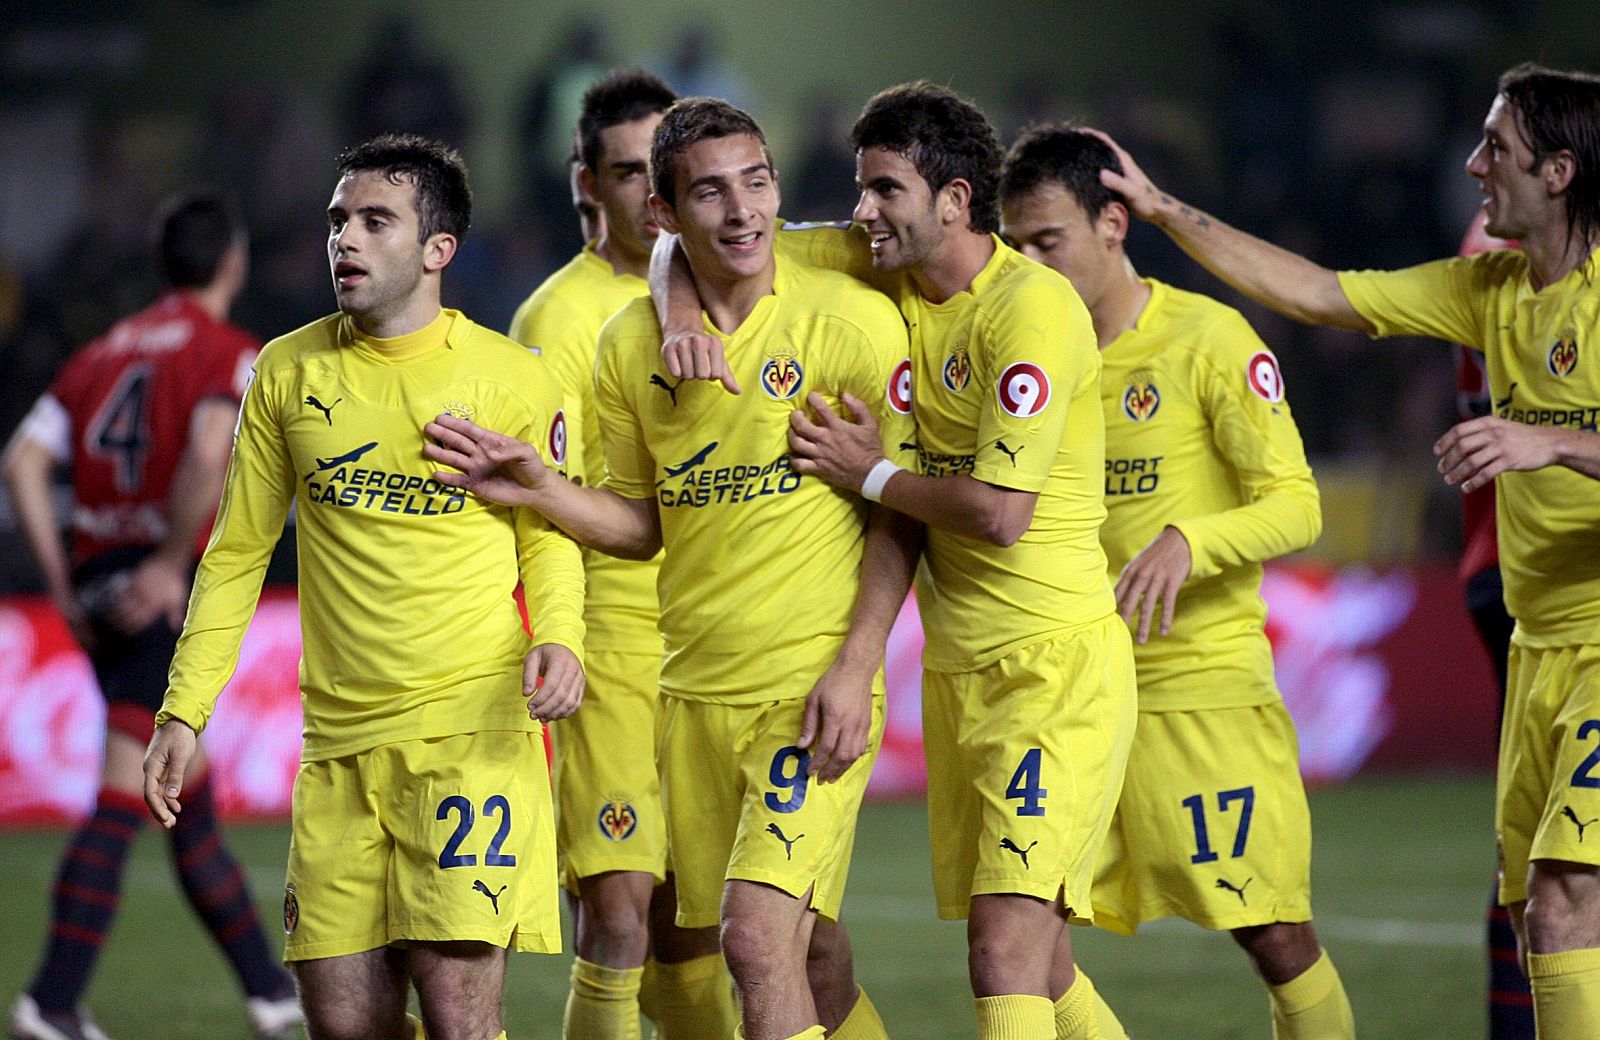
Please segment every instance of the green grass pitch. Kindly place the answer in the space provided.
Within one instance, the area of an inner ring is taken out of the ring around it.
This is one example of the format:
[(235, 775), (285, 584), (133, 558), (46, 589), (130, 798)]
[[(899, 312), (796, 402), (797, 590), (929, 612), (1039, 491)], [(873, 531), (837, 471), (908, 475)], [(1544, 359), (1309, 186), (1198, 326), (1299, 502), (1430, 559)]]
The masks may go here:
[[(1316, 842), (1313, 903), (1322, 937), (1344, 979), (1364, 1040), (1484, 1036), (1482, 922), (1493, 864), (1490, 780), (1476, 778), (1364, 780), (1311, 793)], [(855, 944), (857, 970), (895, 1038), (959, 1038), (975, 1036), (961, 925), (934, 919), (923, 805), (869, 805), (862, 813), (844, 916)], [(122, 910), (87, 1002), (115, 1040), (247, 1038), (238, 991), (210, 942), (181, 899), (167, 866), (165, 845), (149, 828), (138, 843), (126, 882)], [(1265, 995), (1241, 952), (1227, 938), (1171, 921), (1148, 927), (1132, 940), (1080, 928), (1074, 933), (1078, 956), (1136, 1040), (1269, 1038)], [(45, 906), (63, 832), (9, 832), (0, 843), (0, 875), (7, 879), (4, 940), (0, 945), (0, 999), (8, 1001), (32, 976), (45, 923)], [(558, 1037), (570, 957), (514, 956), (506, 999), (508, 1032), (514, 1040)], [(286, 826), (232, 827), (231, 844), (246, 865), (273, 942), (277, 941)]]

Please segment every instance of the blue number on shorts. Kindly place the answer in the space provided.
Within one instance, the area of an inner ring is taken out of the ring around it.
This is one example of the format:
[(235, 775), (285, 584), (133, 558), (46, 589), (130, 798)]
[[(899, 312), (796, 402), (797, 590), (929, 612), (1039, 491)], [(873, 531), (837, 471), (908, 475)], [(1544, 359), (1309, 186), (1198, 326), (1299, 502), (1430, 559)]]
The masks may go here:
[(472, 854), (461, 854), (457, 851), (471, 830), (474, 822), (474, 810), (470, 801), (462, 795), (452, 795), (441, 801), (436, 812), (436, 820), (445, 820), (451, 811), (459, 812), (459, 819), (455, 829), (438, 857), (440, 868), (447, 868), (476, 865), (477, 857)]
[[(1252, 818), (1255, 795), (1253, 786), (1218, 792), (1218, 811), (1227, 813), (1230, 803), (1243, 801), (1239, 827), (1232, 847), (1232, 858), (1240, 858), (1245, 852)], [(1211, 848), (1202, 794), (1196, 794), (1183, 799), (1180, 803), (1191, 812), (1197, 852), (1190, 857), (1192, 865), (1217, 861), (1220, 856)]]
[(1040, 803), (1048, 796), (1048, 791), (1041, 786), (1042, 770), (1042, 748), (1032, 748), (1025, 753), (1011, 779), (1005, 793), (1007, 799), (1021, 799), (1023, 803), (1016, 811), (1017, 816), (1038, 817), (1046, 816), (1046, 809)]
[[(1600, 788), (1600, 778), (1593, 775), (1594, 768), (1600, 765), (1600, 742), (1597, 742), (1596, 748), (1582, 761), (1574, 772), (1570, 782), (1570, 786), (1589, 788)], [(1590, 734), (1600, 732), (1600, 719), (1593, 719), (1582, 722), (1575, 737), (1580, 740), (1587, 738)]]
[(484, 859), (485, 866), (515, 866), (517, 861), (515, 855), (502, 854), (500, 850), (511, 831), (511, 809), (508, 799), (502, 794), (491, 795), (484, 803), (482, 811), (485, 817), (494, 815), (500, 818), (500, 824), (494, 836), (487, 847)]
[[(808, 769), (810, 758), (809, 752), (794, 746), (788, 746), (778, 750), (774, 755), (769, 772), (769, 780), (775, 788), (791, 792), (786, 800), (780, 801), (774, 792), (765, 793), (765, 804), (772, 811), (785, 814), (796, 812), (803, 806), (806, 798), (809, 781)], [(786, 768), (791, 761), (795, 764), (792, 771)]]

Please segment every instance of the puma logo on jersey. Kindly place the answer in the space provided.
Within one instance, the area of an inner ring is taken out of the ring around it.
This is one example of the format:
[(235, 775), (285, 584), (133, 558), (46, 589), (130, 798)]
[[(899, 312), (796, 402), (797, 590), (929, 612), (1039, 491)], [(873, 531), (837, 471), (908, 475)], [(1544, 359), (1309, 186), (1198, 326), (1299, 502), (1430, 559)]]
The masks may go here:
[(804, 833), (796, 835), (793, 839), (787, 838), (776, 823), (769, 823), (766, 828), (766, 832), (775, 836), (785, 845), (786, 855), (786, 860), (792, 859), (792, 848), (793, 844), (806, 836)]
[(1497, 412), (1506, 408), (1510, 405), (1513, 399), (1515, 389), (1520, 384), (1513, 382), (1508, 389), (1507, 395), (1503, 398), (1495, 402), (1494, 408)]
[(342, 397), (336, 400), (330, 405), (324, 406), (315, 395), (308, 395), (303, 402), (304, 404), (315, 408), (323, 413), (330, 428), (333, 424), (331, 414), (332, 409), (342, 402)]
[(1007, 455), (1015, 469), (1017, 462), (1016, 456), (1023, 450), (1025, 450), (1026, 445), (1020, 446), (1014, 450), (1007, 447), (1003, 441), (997, 441), (996, 444), (997, 449)]
[(1246, 901), (1245, 890), (1253, 880), (1253, 877), (1248, 879), (1240, 886), (1235, 886), (1225, 879), (1217, 879), (1214, 887), (1232, 892), (1238, 896), (1242, 905), (1246, 905)]
[(487, 885), (481, 880), (475, 879), (473, 883), (473, 890), (479, 892), (489, 899), (497, 917), (499, 912), (498, 905), (498, 897), (505, 891), (508, 886), (502, 885), (499, 890), (491, 892)]
[(650, 384), (666, 391), (671, 399), (673, 405), (676, 406), (677, 402), (677, 391), (684, 381), (680, 379), (677, 384), (669, 384), (666, 379), (659, 374), (652, 374), (650, 377)]
[(1596, 822), (1600, 822), (1600, 818), (1592, 819), (1588, 821), (1580, 821), (1575, 813), (1570, 806), (1564, 806), (1562, 810), (1562, 815), (1571, 821), (1578, 828), (1578, 839), (1581, 844), (1583, 840), (1586, 827)]
[(1026, 849), (1018, 847), (1009, 837), (1002, 837), (999, 847), (1007, 851), (1017, 854), (1020, 858), (1025, 869), (1031, 869), (1028, 860), (1028, 854), (1039, 842), (1034, 840)]

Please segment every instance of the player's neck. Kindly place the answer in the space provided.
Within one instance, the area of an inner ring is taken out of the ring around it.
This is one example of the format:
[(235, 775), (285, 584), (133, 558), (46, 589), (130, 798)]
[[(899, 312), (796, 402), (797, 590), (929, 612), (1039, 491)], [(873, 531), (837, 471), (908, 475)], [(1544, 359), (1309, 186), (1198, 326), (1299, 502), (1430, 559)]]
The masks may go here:
[(207, 286), (177, 290), (190, 302), (215, 320), (221, 321), (226, 319), (236, 294), (228, 287), (220, 284), (220, 280)]
[(427, 326), (439, 316), (441, 309), (439, 296), (436, 292), (417, 292), (400, 307), (392, 311), (386, 310), (382, 313), (370, 312), (363, 314), (351, 313), (350, 316), (356, 328), (362, 335), (375, 339), (390, 339), (411, 334)]
[(1104, 292), (1090, 309), (1098, 346), (1103, 349), (1125, 332), (1135, 327), (1152, 295), (1151, 287), (1140, 279), (1131, 262), (1124, 255), (1121, 267)]
[(774, 292), (776, 266), (774, 257), (769, 256), (766, 264), (759, 273), (745, 277), (729, 277), (719, 272), (703, 272), (694, 262), (693, 257), (688, 258), (697, 285), (701, 287), (702, 307), (716, 329), (725, 334), (733, 334), (752, 313), (762, 298)]
[(992, 236), (963, 227), (946, 232), (943, 242), (928, 258), (912, 270), (912, 276), (920, 294), (931, 303), (942, 303), (968, 288), (994, 255), (995, 248)]
[(1519, 245), (1528, 258), (1530, 283), (1536, 292), (1559, 281), (1586, 262), (1600, 244), (1600, 240), (1594, 239), (1585, 240), (1563, 215), (1561, 220), (1550, 222), (1548, 227), (1535, 230), (1519, 238)]
[(614, 273), (619, 276), (630, 275), (641, 278), (647, 278), (650, 256), (648, 252), (636, 256), (629, 253), (608, 233), (600, 238), (595, 246), (595, 254), (612, 266)]

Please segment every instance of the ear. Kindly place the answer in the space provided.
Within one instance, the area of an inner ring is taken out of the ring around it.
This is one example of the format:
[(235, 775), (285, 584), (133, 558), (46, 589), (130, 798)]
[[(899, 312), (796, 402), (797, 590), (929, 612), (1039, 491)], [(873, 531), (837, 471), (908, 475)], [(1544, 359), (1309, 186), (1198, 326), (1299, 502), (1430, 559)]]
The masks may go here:
[(1109, 245), (1120, 247), (1126, 239), (1131, 221), (1127, 208), (1120, 201), (1112, 200), (1105, 205), (1097, 221), (1099, 234)]
[(945, 184), (939, 191), (939, 210), (942, 221), (947, 224), (960, 222), (965, 223), (970, 217), (968, 213), (972, 196), (972, 185), (963, 178), (955, 178)]
[(679, 230), (672, 207), (660, 196), (652, 191), (647, 200), (654, 221), (662, 231), (672, 234), (677, 234)]
[(585, 165), (580, 164), (575, 167), (575, 183), (577, 195), (582, 201), (595, 205), (599, 205), (596, 193), (597, 185), (597, 178), (591, 169)]
[(425, 273), (440, 273), (453, 259), (459, 247), (459, 241), (453, 234), (439, 232), (430, 237), (423, 247), (423, 269)]
[(1576, 173), (1576, 164), (1574, 156), (1570, 150), (1563, 149), (1547, 157), (1542, 165), (1541, 174), (1548, 194), (1553, 198), (1567, 192)]

